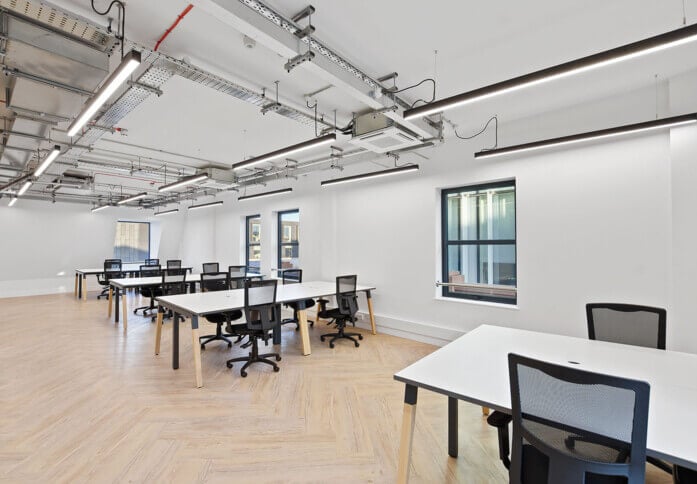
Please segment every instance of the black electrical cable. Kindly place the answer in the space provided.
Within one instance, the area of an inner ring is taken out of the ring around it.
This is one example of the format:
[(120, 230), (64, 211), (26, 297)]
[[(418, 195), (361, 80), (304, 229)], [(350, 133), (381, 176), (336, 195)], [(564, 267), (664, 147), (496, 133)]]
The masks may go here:
[(423, 99), (419, 99), (411, 104), (412, 109), (418, 102), (422, 102), (428, 104), (435, 100), (436, 84), (435, 79), (431, 78), (426, 78), (418, 83), (398, 90), (392, 90), (383, 88), (383, 92), (387, 94), (392, 94), (392, 95), (412, 89), (418, 87), (426, 82), (430, 82), (433, 84), (433, 88), (431, 100), (428, 101)]
[(91, 0), (91, 6), (94, 12), (102, 16), (106, 15), (111, 11), (112, 7), (116, 4), (120, 7), (121, 20), (120, 33), (120, 38), (117, 33), (117, 39), (119, 39), (121, 43), (121, 50), (122, 58), (124, 57), (125, 31), (125, 4), (120, 0), (112, 0), (108, 7), (105, 11), (101, 12), (95, 6), (95, 0)]
[(472, 139), (484, 133), (487, 129), (491, 122), (494, 121), (495, 123), (495, 143), (493, 147), (487, 149), (495, 149), (498, 144), (498, 119), (496, 114), (489, 119), (481, 130), (474, 134), (470, 136), (461, 136), (457, 131), (455, 127), (452, 128), (457, 138), (461, 139), (466, 140)]

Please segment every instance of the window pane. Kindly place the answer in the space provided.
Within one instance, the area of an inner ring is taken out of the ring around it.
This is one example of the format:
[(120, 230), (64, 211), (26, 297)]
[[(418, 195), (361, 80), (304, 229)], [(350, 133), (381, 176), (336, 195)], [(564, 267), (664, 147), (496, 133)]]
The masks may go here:
[(248, 248), (248, 261), (247, 265), (252, 268), (256, 269), (257, 271), (260, 269), (261, 253), (261, 245), (249, 245)]
[(248, 243), (261, 243), (261, 220), (257, 216), (253, 218), (247, 218), (248, 227), (247, 231), (248, 235)]
[(114, 247), (114, 258), (121, 259), (123, 263), (138, 262), (144, 261), (150, 256), (149, 223), (143, 222), (117, 222), (116, 233)]
[(294, 244), (292, 245), (282, 245), (280, 248), (280, 260), (281, 264), (280, 267), (284, 269), (293, 268), (299, 268), (299, 262), (298, 258), (299, 254), (299, 246)]
[(448, 241), (461, 240), (465, 241), (476, 240), (498, 240), (515, 239), (515, 205), (514, 186), (478, 190), (474, 189), (464, 189), (458, 192), (448, 194), (446, 206), (447, 228)]
[(280, 213), (281, 228), (280, 235), (281, 239), (280, 242), (283, 243), (295, 242), (299, 241), (299, 211)]

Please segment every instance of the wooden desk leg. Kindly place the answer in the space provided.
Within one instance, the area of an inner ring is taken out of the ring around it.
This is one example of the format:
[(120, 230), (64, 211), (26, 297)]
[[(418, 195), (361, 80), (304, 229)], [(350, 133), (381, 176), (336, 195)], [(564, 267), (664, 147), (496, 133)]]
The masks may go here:
[(128, 311), (127, 296), (125, 291), (124, 291), (122, 299), (122, 310), (123, 328), (124, 332), (127, 331), (128, 319)]
[(486, 417), (487, 415), (488, 417), (490, 413), (490, 409), (487, 407), (482, 407), (482, 415)]
[(155, 351), (155, 355), (158, 355), (160, 351), (161, 340), (161, 336), (163, 323), (163, 319), (164, 313), (161, 308), (158, 307), (158, 310), (156, 322), (156, 328)]
[(370, 291), (366, 291), (366, 295), (369, 313), (371, 325), (372, 334), (375, 335), (377, 334), (373, 308), (372, 301), (371, 293)]
[(88, 276), (84, 275), (82, 277), (82, 299), (86, 301), (87, 299), (87, 277)]
[(108, 318), (110, 319), (112, 314), (113, 306), (113, 287), (109, 285), (108, 300)]
[(79, 274), (77, 273), (75, 274), (74, 289), (74, 297), (77, 297), (78, 295), (78, 284)]
[(448, 452), (449, 456), (456, 458), (458, 454), (458, 400), (452, 397), (448, 397)]
[(306, 356), (311, 354), (311, 347), (309, 337), (309, 332), (307, 318), (307, 309), (298, 309), (298, 316), (299, 328), (301, 337), (302, 345), (302, 354)]
[(407, 484), (409, 477), (412, 445), (416, 411), (417, 395), (417, 387), (407, 384), (405, 390), (403, 417), (400, 444), (397, 483), (401, 484)]
[(196, 387), (199, 388), (203, 387), (202, 375), (201, 360), (201, 352), (199, 338), (198, 320), (198, 316), (194, 315), (191, 315), (192, 339), (192, 344), (194, 360), (195, 375), (195, 379)]

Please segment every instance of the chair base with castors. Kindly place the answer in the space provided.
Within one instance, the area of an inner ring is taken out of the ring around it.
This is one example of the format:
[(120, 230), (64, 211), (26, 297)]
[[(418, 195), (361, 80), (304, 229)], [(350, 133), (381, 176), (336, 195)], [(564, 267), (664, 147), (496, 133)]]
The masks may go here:
[(281, 357), (279, 353), (273, 353), (259, 354), (258, 342), (257, 338), (252, 337), (251, 339), (252, 349), (247, 357), (239, 357), (228, 360), (226, 364), (228, 368), (232, 368), (234, 362), (246, 362), (241, 369), (240, 373), (242, 377), (247, 377), (246, 369), (254, 363), (264, 363), (272, 366), (274, 372), (278, 372), (280, 369), (276, 363), (268, 358), (275, 357), (276, 362), (281, 361)]
[[(332, 333), (324, 334), (320, 336), (321, 341), (324, 342), (325, 338), (331, 337), (329, 344), (329, 348), (334, 348), (334, 342), (338, 339), (348, 339), (354, 342), (355, 346), (358, 347), (360, 346), (358, 341), (364, 339), (362, 335), (358, 333), (346, 333), (344, 324), (339, 324), (337, 333)], [(357, 341), (355, 337), (359, 337)]]
[(199, 337), (199, 341), (201, 349), (205, 351), (205, 345), (213, 341), (219, 341), (217, 340), (223, 341), (227, 343), (228, 348), (232, 348), (232, 341), (225, 336), (222, 332), (222, 328), (219, 324), (216, 329), (216, 334), (212, 335), (202, 336)]

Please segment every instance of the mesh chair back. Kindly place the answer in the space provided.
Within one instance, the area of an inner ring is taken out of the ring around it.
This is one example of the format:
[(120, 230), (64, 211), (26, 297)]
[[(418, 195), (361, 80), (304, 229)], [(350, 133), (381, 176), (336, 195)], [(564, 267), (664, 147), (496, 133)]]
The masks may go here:
[(182, 264), (182, 261), (180, 260), (167, 260), (167, 269), (177, 269), (181, 268)]
[(160, 265), (140, 265), (140, 277), (155, 277), (160, 276), (162, 271)]
[(666, 310), (661, 308), (626, 304), (599, 303), (586, 304), (586, 309), (589, 337), (591, 339), (661, 349), (666, 349)]
[(282, 272), (282, 281), (285, 286), (285, 284), (302, 283), (302, 269), (287, 269)]
[(219, 271), (219, 263), (215, 262), (212, 262), (208, 263), (203, 263), (202, 265), (203, 271), (201, 272), (206, 273), (218, 273)]
[(251, 266), (251, 265), (246, 267), (246, 272), (248, 273), (259, 274), (260, 272), (260, 268), (255, 266)]
[(121, 259), (107, 259), (104, 261), (103, 268), (104, 271), (103, 278), (104, 281), (107, 285), (111, 279), (117, 279), (123, 277), (122, 268), (122, 263)]
[(216, 291), (229, 290), (229, 278), (228, 273), (222, 272), (217, 273), (201, 273), (201, 288), (202, 292)]
[(357, 279), (357, 275), (346, 275), (336, 277), (336, 299), (338, 308), (341, 314), (348, 315), (352, 317), (357, 313), (358, 309), (356, 291)]
[(240, 289), (244, 288), (244, 286), (246, 275), (246, 266), (241, 265), (228, 266), (229, 281), (230, 289)]
[(171, 276), (180, 275), (186, 275), (187, 270), (182, 268), (169, 268), (165, 270), (166, 274)]
[[(162, 274), (162, 293), (166, 295), (186, 294), (186, 272), (183, 270), (175, 269), (171, 269)], [(170, 271), (182, 271), (176, 274), (171, 274)]]
[(511, 470), (511, 483), (525, 482), (523, 471), (530, 472), (523, 461), (523, 443), (530, 445), (546, 457), (546, 469), (541, 473), (548, 476), (546, 482), (584, 482), (585, 474), (626, 476), (630, 484), (644, 482), (649, 393), (650, 389), (648, 383), (594, 373), (544, 362), (509, 353), (509, 366), (513, 423), (513, 448)]
[(276, 302), (277, 280), (272, 279), (268, 280), (247, 280), (244, 291), (245, 311), (248, 327), (251, 329), (260, 329), (266, 332), (279, 323), (279, 318), (280, 308), (277, 308)]
[(155, 258), (153, 259), (145, 259), (145, 265), (151, 266), (160, 265), (160, 263), (159, 258)]

